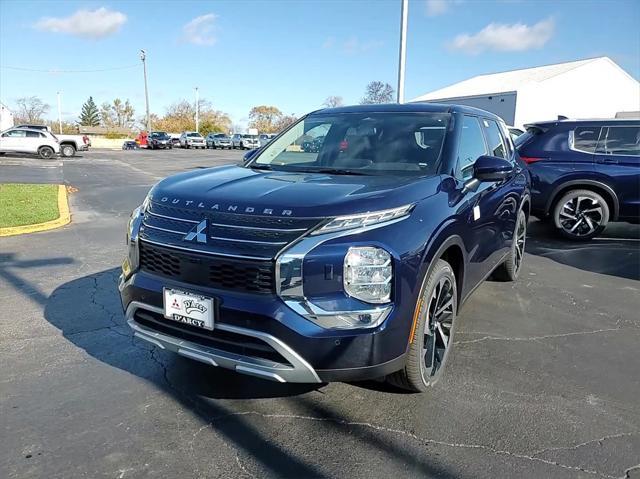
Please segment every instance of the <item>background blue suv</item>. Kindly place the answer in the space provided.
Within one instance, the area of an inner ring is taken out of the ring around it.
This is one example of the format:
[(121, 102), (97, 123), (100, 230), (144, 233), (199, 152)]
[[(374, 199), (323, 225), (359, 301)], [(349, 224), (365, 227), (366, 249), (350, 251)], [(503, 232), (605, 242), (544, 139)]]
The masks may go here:
[(576, 121), (560, 120), (527, 125), (527, 132), (517, 138), (516, 143), (522, 160), (528, 164), (532, 182), (532, 213), (537, 217), (550, 219), (562, 235), (573, 240), (587, 240), (601, 233), (609, 221), (623, 221), (635, 223), (640, 222), (640, 120), (608, 120)]

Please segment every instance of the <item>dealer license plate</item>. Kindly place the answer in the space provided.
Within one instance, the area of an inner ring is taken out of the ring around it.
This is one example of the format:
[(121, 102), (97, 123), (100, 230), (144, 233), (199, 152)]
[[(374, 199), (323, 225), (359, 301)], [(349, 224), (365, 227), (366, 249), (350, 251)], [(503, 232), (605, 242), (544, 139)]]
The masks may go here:
[(214, 326), (214, 316), (213, 299), (191, 293), (178, 290), (164, 288), (164, 316), (168, 319), (190, 325), (209, 330), (213, 330)]

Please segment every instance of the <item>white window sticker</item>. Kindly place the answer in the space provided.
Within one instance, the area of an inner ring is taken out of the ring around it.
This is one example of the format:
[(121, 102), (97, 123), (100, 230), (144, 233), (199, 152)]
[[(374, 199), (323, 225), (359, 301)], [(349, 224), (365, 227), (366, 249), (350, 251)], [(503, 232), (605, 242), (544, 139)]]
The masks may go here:
[(479, 205), (475, 205), (477, 206), (474, 206), (473, 211), (474, 221), (476, 221), (480, 219), (480, 209)]

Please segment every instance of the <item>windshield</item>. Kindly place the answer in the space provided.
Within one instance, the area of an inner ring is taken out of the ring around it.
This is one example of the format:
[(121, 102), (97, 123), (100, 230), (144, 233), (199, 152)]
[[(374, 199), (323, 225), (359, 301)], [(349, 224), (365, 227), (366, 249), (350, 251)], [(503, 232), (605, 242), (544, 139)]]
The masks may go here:
[(150, 136), (153, 138), (164, 139), (168, 139), (169, 137), (169, 135), (165, 132), (153, 132)]
[(256, 139), (259, 137), (256, 135), (252, 135), (246, 134), (241, 137), (243, 138), (252, 139)]
[(198, 133), (188, 133), (187, 136), (190, 137), (200, 137), (202, 136)]
[(347, 113), (336, 115), (311, 115), (300, 121), (279, 138), (270, 142), (248, 167), (258, 167), (289, 171), (328, 171), (333, 173), (358, 174), (393, 174), (422, 176), (436, 173), (450, 115), (445, 113)]

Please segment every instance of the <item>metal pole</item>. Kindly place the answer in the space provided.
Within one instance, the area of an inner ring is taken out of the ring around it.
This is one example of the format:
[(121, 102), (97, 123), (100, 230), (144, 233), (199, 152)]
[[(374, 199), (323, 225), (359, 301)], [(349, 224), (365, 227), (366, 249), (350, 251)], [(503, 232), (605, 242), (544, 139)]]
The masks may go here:
[(198, 87), (195, 87), (195, 128), (196, 132), (199, 132), (199, 92)]
[(59, 134), (62, 134), (61, 114), (61, 94), (58, 90), (57, 95), (57, 104), (58, 116)]
[(397, 96), (397, 102), (401, 104), (404, 103), (404, 84), (405, 74), (406, 52), (406, 37), (407, 29), (408, 7), (408, 0), (401, 0), (401, 23), (400, 34), (399, 57), (398, 77)]
[(147, 132), (151, 131), (150, 113), (149, 108), (149, 100), (147, 80), (146, 59), (146, 54), (145, 50), (140, 50), (140, 56), (143, 64), (144, 82), (145, 93), (146, 109), (146, 126)]

